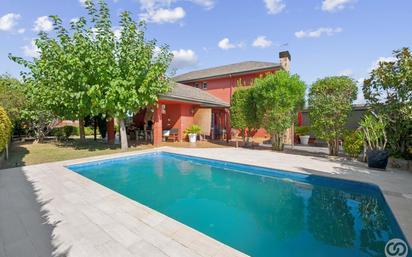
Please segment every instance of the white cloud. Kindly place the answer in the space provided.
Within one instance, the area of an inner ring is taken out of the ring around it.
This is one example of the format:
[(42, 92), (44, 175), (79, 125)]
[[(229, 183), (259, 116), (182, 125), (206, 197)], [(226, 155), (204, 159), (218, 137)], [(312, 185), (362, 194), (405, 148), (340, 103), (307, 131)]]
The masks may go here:
[(181, 7), (177, 7), (173, 9), (166, 9), (162, 8), (151, 10), (147, 12), (140, 15), (142, 19), (146, 20), (147, 22), (160, 23), (158, 24), (165, 23), (173, 23), (185, 17), (185, 12), (183, 8)]
[(373, 70), (374, 69), (378, 68), (380, 63), (383, 62), (383, 63), (388, 62), (392, 62), (396, 61), (396, 58), (394, 57), (379, 57), (377, 60), (372, 63), (369, 69), (369, 72)]
[(198, 58), (196, 54), (193, 50), (189, 49), (185, 50), (186, 49), (179, 49), (181, 50), (176, 50), (172, 51), (173, 57), (172, 64), (171, 62), (171, 67), (178, 69), (194, 66), (198, 63)]
[(70, 22), (71, 23), (75, 23), (79, 21), (79, 17), (75, 17), (71, 19)]
[(115, 26), (117, 27), (113, 27), (113, 32), (116, 39), (119, 40), (121, 36), (121, 27)]
[(33, 39), (30, 43), (30, 44), (23, 46), (22, 49), (25, 55), (29, 57), (36, 58), (38, 58), (40, 55), (39, 50), (35, 44), (35, 42)]
[(269, 14), (277, 14), (283, 11), (283, 10), (286, 6), (283, 2), (283, 0), (264, 0), (265, 5)]
[(37, 18), (34, 25), (33, 30), (37, 32), (42, 31), (43, 31), (47, 32), (52, 30), (53, 28), (53, 24), (49, 17), (46, 16), (42, 16)]
[(194, 3), (202, 6), (207, 9), (212, 9), (214, 7), (215, 3), (215, 1), (213, 0), (189, 0)]
[(86, 6), (85, 5), (86, 0), (79, 0), (79, 2), (82, 6)]
[(234, 48), (242, 48), (246, 45), (242, 42), (235, 44), (230, 42), (229, 38), (224, 38), (218, 42), (218, 47), (224, 50), (228, 50)]
[(13, 13), (9, 13), (1, 17), (0, 18), (0, 30), (5, 31), (9, 31), (13, 29), (17, 24), (17, 20), (21, 18), (21, 15), (19, 14)]
[(353, 75), (353, 71), (350, 69), (346, 69), (341, 71), (337, 74), (340, 76), (349, 76)]
[(357, 0), (323, 0), (322, 5), (322, 7), (321, 7), (323, 11), (332, 12), (342, 10), (348, 6), (350, 4), (355, 2)]
[(253, 47), (266, 48), (271, 46), (272, 45), (272, 41), (271, 41), (267, 39), (266, 40), (266, 36), (258, 36), (254, 41), (252, 45)]
[(25, 28), (21, 28), (17, 30), (18, 35), (19, 34), (23, 34), (25, 32)]
[(342, 32), (342, 28), (338, 27), (339, 28), (322, 27), (314, 30), (307, 30), (305, 31), (301, 30), (294, 33), (294, 35), (298, 38), (317, 38), (323, 35), (324, 34), (330, 36)]
[[(145, 20), (149, 22), (160, 23), (174, 23), (184, 18), (186, 14), (185, 10), (181, 7), (177, 7), (173, 8), (170, 6), (174, 3), (181, 2), (184, 0), (139, 0), (140, 6), (142, 13), (140, 13), (140, 17)], [(202, 6), (207, 9), (212, 9), (215, 4), (215, 0), (186, 0), (198, 5)]]

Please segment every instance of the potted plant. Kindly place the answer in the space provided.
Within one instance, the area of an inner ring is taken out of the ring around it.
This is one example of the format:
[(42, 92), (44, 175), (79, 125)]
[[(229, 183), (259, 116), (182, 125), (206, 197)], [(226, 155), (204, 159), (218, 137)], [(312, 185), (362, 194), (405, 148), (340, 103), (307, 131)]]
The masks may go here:
[(188, 135), (189, 141), (189, 142), (194, 143), (197, 141), (197, 136), (201, 131), (201, 127), (195, 124), (193, 124), (193, 125), (185, 129), (184, 133)]
[(364, 116), (364, 117), (360, 123), (361, 128), (363, 137), (366, 143), (367, 149), (367, 157), (368, 167), (382, 169), (386, 169), (388, 161), (389, 155), (388, 151), (385, 150), (387, 142), (386, 130), (386, 121), (382, 115), (377, 115), (373, 113)]
[(308, 145), (310, 137), (310, 127), (306, 126), (300, 126), (302, 127), (298, 127), (295, 129), (295, 133), (299, 136), (300, 143), (304, 145)]

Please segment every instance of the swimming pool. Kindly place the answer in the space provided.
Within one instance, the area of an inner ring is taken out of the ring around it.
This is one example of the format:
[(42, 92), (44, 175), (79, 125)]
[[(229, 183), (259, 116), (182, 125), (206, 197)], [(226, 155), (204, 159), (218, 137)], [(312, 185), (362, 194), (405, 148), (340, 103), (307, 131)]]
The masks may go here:
[(289, 172), (187, 156), (163, 152), (158, 152), (70, 166), (68, 168), (111, 189), (160, 212), (251, 256), (385, 256), (384, 249), (386, 242), (393, 238), (405, 239), (379, 188), (370, 184)]

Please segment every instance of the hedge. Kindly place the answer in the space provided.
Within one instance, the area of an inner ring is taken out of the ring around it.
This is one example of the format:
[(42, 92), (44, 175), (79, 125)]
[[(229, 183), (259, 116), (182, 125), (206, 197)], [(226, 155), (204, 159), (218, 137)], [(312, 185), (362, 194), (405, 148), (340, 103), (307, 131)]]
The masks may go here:
[(3, 150), (8, 143), (11, 135), (12, 128), (12, 124), (6, 112), (3, 107), (0, 106), (0, 152)]

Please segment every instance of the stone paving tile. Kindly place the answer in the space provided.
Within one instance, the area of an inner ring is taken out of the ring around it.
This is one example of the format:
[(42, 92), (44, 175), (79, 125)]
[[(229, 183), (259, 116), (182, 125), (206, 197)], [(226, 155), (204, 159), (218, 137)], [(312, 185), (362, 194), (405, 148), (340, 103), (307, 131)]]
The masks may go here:
[(129, 247), (129, 251), (132, 252), (133, 255), (140, 257), (144, 257), (148, 256), (155, 257), (168, 257), (168, 255), (167, 255), (158, 248), (151, 244), (143, 240), (140, 241), (135, 243)]
[(15, 242), (5, 244), (5, 252), (7, 257), (20, 257), (27, 256), (38, 257), (42, 257), (37, 254), (36, 250), (31, 241), (27, 236), (26, 238), (14, 241)]

